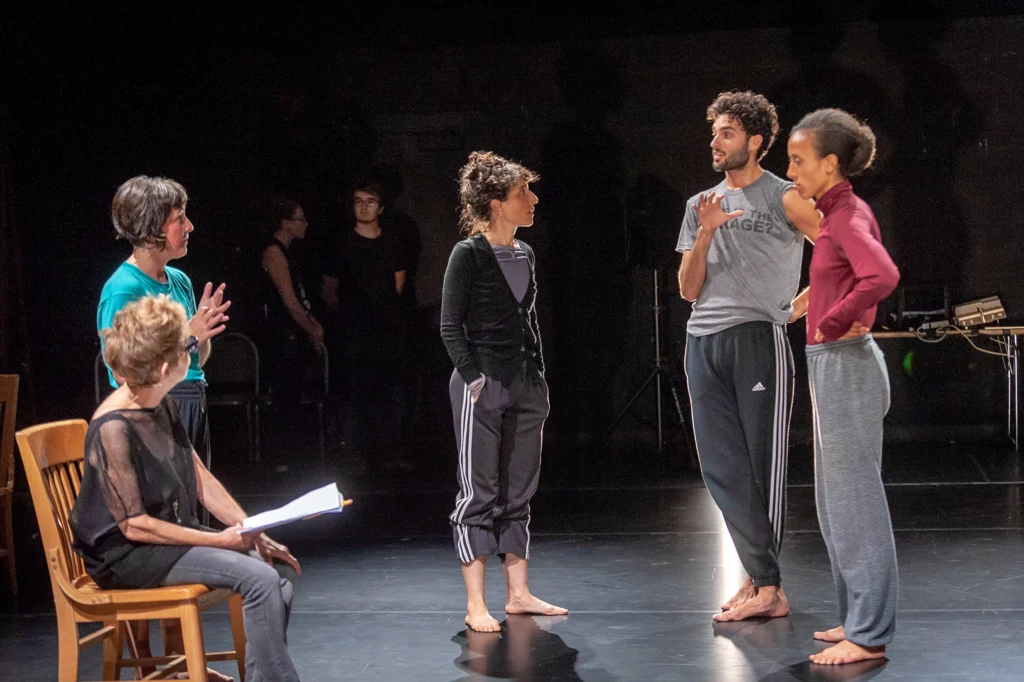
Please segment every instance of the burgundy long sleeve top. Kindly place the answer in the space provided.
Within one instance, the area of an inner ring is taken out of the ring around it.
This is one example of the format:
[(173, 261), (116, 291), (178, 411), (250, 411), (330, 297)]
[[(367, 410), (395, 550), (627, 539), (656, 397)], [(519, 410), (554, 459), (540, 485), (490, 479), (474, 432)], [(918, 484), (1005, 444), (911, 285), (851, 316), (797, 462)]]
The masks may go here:
[(881, 242), (879, 226), (869, 205), (854, 194), (851, 184), (846, 180), (827, 191), (816, 204), (823, 216), (810, 267), (810, 294), (807, 318), (807, 344), (815, 344), (815, 332), (820, 329), (825, 342), (833, 341), (844, 335), (856, 321), (870, 329), (875, 320), (878, 303), (894, 290), (899, 280), (899, 272)]

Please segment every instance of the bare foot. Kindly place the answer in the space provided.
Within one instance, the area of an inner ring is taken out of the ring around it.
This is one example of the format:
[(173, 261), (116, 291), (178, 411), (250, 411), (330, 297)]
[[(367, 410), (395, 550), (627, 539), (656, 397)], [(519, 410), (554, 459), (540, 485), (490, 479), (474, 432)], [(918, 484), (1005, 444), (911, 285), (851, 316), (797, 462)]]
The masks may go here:
[(825, 631), (815, 631), (813, 635), (815, 639), (832, 643), (838, 643), (845, 640), (845, 635), (844, 626), (839, 626)]
[(752, 578), (748, 577), (737, 593), (720, 607), (722, 611), (728, 611), (745, 602), (754, 596), (754, 588)]
[(535, 597), (528, 593), (518, 598), (509, 596), (506, 605), (505, 610), (506, 614), (518, 615), (522, 614), (552, 616), (566, 615), (569, 611), (565, 608), (554, 606)]
[(485, 605), (481, 607), (468, 607), (466, 616), (464, 620), (465, 624), (472, 630), (479, 632), (500, 632), (500, 623), (491, 616)]
[(737, 621), (760, 617), (775, 618), (787, 616), (789, 612), (788, 602), (781, 587), (762, 587), (756, 589), (755, 593), (751, 598), (730, 610), (715, 614), (712, 619), (717, 622), (724, 622)]
[(885, 646), (871, 647), (863, 647), (847, 640), (844, 640), (816, 654), (809, 656), (810, 661), (817, 664), (830, 665), (840, 665), (875, 659), (885, 658)]

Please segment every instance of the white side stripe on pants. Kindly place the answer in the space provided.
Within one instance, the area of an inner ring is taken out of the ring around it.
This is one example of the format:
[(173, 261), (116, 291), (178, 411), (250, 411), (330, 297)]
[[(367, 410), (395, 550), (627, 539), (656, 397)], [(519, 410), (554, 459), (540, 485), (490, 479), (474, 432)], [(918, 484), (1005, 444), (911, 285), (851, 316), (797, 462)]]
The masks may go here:
[(456, 502), (456, 506), (451, 516), (451, 520), (455, 523), (459, 534), (458, 549), (460, 560), (464, 563), (469, 563), (474, 559), (468, 537), (468, 528), (461, 523), (467, 508), (473, 497), (472, 474), (472, 461), (471, 457), (472, 447), (474, 402), (468, 384), (464, 387), (459, 450), (458, 471), (460, 487), (460, 495)]
[(773, 528), (776, 550), (781, 546), (785, 509), (784, 505), (786, 476), (788, 457), (788, 438), (787, 389), (789, 385), (787, 342), (784, 329), (773, 324), (774, 349), (776, 370), (775, 401), (773, 420), (773, 428), (771, 480), (769, 486), (769, 519)]

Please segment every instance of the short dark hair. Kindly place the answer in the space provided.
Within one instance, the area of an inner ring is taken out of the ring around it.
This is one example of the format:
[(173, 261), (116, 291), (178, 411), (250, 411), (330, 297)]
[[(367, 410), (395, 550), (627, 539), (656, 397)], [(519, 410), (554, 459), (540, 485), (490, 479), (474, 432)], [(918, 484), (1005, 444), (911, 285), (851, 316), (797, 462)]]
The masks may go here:
[(281, 226), (281, 222), (292, 217), (296, 210), (300, 208), (300, 204), (294, 200), (281, 196), (272, 196), (269, 200), (268, 214), (269, 219), (268, 224), (268, 228), (273, 235)]
[(812, 133), (813, 144), (821, 159), (833, 153), (838, 159), (839, 171), (843, 178), (856, 177), (872, 165), (876, 152), (876, 138), (871, 128), (844, 110), (829, 108), (817, 110), (803, 117), (793, 129), (791, 134), (801, 131), (808, 131)]
[(166, 245), (166, 239), (161, 229), (174, 209), (185, 209), (188, 199), (187, 192), (181, 184), (168, 178), (140, 175), (123, 182), (115, 193), (112, 204), (112, 221), (118, 237), (125, 239), (135, 247), (155, 247), (162, 250)]
[(385, 202), (385, 195), (383, 185), (378, 181), (371, 179), (365, 179), (355, 184), (352, 189), (352, 194), (359, 191), (374, 195), (382, 207)]
[(519, 179), (523, 178), (527, 182), (535, 182), (541, 178), (538, 174), (522, 165), (504, 158), (492, 152), (477, 151), (470, 153), (467, 164), (460, 170), (460, 203), (462, 207), (460, 221), (463, 232), (470, 236), (483, 232), (491, 216), (490, 201), (494, 199), (505, 200)]
[(726, 115), (739, 122), (745, 132), (750, 136), (761, 135), (763, 140), (759, 150), (758, 161), (765, 156), (776, 139), (779, 129), (778, 115), (774, 106), (762, 95), (749, 91), (731, 91), (720, 93), (708, 108), (706, 114), (708, 121), (713, 121), (721, 115)]

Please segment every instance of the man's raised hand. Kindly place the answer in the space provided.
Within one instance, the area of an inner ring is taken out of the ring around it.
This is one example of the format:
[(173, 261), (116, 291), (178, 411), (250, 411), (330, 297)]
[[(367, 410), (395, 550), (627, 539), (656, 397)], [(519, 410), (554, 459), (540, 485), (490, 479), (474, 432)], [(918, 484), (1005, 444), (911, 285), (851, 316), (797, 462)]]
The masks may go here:
[(732, 219), (743, 215), (744, 211), (740, 209), (730, 212), (725, 212), (720, 204), (724, 195), (710, 192), (698, 196), (697, 203), (692, 205), (697, 214), (700, 227), (712, 232), (725, 223)]

